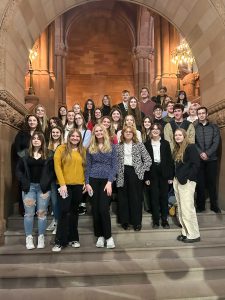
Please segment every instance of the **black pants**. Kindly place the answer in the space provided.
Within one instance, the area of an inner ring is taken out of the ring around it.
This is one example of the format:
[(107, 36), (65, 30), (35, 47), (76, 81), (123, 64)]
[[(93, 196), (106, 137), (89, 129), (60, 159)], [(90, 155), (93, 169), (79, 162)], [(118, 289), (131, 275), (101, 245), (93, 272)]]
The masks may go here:
[(168, 211), (168, 189), (169, 185), (168, 184), (168, 180), (163, 178), (162, 175), (161, 169), (161, 165), (160, 164), (155, 166), (155, 171), (154, 178), (150, 180), (150, 198), (152, 211), (152, 215), (153, 223), (159, 224), (160, 215), (161, 217), (162, 222), (167, 221)]
[(207, 189), (209, 194), (210, 202), (211, 209), (219, 207), (218, 206), (217, 191), (216, 187), (217, 183), (218, 169), (218, 164), (217, 160), (213, 161), (201, 161), (198, 175), (197, 186), (196, 191), (197, 189), (197, 194), (196, 205), (198, 209), (203, 210), (205, 209), (205, 203), (206, 199), (205, 190)]
[(82, 198), (82, 191), (83, 185), (67, 185), (68, 195), (68, 197), (64, 199), (58, 194), (59, 200), (58, 198), (59, 204), (59, 218), (57, 228), (56, 238), (55, 239), (55, 243), (62, 246), (66, 246), (69, 242), (74, 241), (79, 241), (78, 226), (78, 210), (79, 204)]
[(142, 181), (138, 179), (138, 177), (135, 172), (134, 168), (131, 166), (124, 166), (124, 186), (118, 188), (118, 218), (120, 223), (123, 224), (127, 223), (136, 226), (141, 225), (142, 221), (142, 209), (143, 193), (142, 191), (143, 185)]
[(98, 237), (102, 236), (106, 239), (110, 238), (111, 236), (111, 227), (110, 210), (109, 212), (110, 207), (111, 197), (106, 195), (108, 194), (104, 190), (105, 186), (108, 181), (109, 180), (105, 179), (90, 178), (89, 183), (91, 186), (93, 190), (93, 195), (90, 199), (90, 200), (92, 207), (92, 208), (94, 231), (95, 236)]

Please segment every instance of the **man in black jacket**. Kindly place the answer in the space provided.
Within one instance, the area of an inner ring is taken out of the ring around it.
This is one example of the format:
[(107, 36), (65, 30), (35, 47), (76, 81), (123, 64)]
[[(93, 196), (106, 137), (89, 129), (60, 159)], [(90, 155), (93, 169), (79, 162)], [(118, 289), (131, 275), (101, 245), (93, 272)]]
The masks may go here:
[(123, 90), (122, 93), (122, 102), (118, 104), (118, 106), (122, 114), (123, 118), (124, 119), (128, 113), (128, 101), (130, 97), (130, 92), (127, 90)]
[(197, 202), (196, 200), (197, 208), (197, 212), (201, 212), (205, 210), (205, 203), (206, 199), (205, 192), (206, 187), (208, 190), (210, 201), (210, 209), (216, 213), (222, 212), (218, 206), (217, 192), (216, 185), (217, 181), (218, 165), (218, 158), (217, 154), (220, 141), (220, 132), (218, 126), (209, 122), (207, 119), (208, 115), (208, 111), (206, 107), (201, 107), (197, 109), (198, 122), (195, 127), (196, 139), (196, 144), (198, 152), (200, 156), (201, 161), (197, 184)]

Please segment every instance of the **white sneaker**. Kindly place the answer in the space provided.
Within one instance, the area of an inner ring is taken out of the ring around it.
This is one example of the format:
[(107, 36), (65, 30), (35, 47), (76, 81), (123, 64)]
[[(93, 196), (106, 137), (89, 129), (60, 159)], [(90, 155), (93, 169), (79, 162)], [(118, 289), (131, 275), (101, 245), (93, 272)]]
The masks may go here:
[(77, 241), (73, 241), (68, 244), (70, 245), (74, 248), (79, 248), (80, 247), (80, 243)]
[(108, 249), (112, 249), (115, 248), (115, 244), (113, 239), (111, 236), (110, 238), (106, 240), (107, 247)]
[(53, 231), (57, 225), (57, 223), (53, 217), (52, 223), (51, 221), (50, 225), (45, 229), (48, 231)]
[(61, 245), (57, 245), (57, 243), (52, 249), (53, 252), (60, 252), (62, 250), (62, 246)]
[(37, 247), (38, 249), (42, 249), (45, 248), (45, 239), (43, 234), (42, 234), (38, 236), (38, 243)]
[(33, 241), (33, 236), (32, 235), (28, 235), (26, 238), (26, 247), (29, 251), (30, 250), (35, 248)]
[(99, 237), (96, 243), (96, 247), (101, 248), (105, 247), (104, 246), (105, 241), (104, 237), (100, 236), (102, 237)]
[(56, 226), (52, 233), (54, 235), (56, 235), (57, 230), (57, 226)]

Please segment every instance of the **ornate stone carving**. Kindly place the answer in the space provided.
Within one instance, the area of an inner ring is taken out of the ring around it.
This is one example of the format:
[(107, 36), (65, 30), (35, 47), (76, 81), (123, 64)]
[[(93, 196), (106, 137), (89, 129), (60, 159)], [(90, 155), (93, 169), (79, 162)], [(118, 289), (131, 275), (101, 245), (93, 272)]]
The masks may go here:
[(4, 122), (8, 124), (17, 128), (19, 128), (22, 123), (24, 119), (24, 117), (28, 112), (25, 107), (21, 104), (11, 95), (6, 91), (4, 90), (0, 90), (0, 121)]
[(135, 58), (139, 59), (140, 58), (147, 59), (151, 60), (152, 57), (150, 56), (154, 55), (154, 49), (152, 47), (142, 46), (138, 46), (134, 48), (133, 49), (133, 53), (135, 57)]
[(225, 4), (223, 0), (210, 0), (211, 3), (214, 7), (221, 18), (222, 21), (225, 27)]
[(13, 17), (16, 10), (17, 6), (20, 1), (21, 0), (9, 0), (4, 13), (2, 19), (0, 23), (0, 82), (3, 84), (5, 84), (5, 70), (6, 72), (5, 60), (6, 44), (7, 34), (9, 26), (11, 26)]
[(216, 124), (220, 127), (224, 127), (225, 125), (225, 99), (220, 102), (210, 107), (209, 108), (209, 120)]

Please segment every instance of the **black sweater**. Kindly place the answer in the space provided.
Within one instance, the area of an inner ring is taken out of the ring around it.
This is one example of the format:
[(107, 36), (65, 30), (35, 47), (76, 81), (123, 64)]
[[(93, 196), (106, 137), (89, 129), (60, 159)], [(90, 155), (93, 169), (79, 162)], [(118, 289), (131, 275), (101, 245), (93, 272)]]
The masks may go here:
[(200, 164), (200, 160), (199, 155), (197, 151), (196, 146), (195, 144), (189, 144), (186, 149), (184, 154), (183, 161), (184, 162), (175, 162), (175, 176), (180, 184), (183, 185), (187, 183), (187, 180), (193, 181), (197, 182), (197, 177), (198, 171)]

